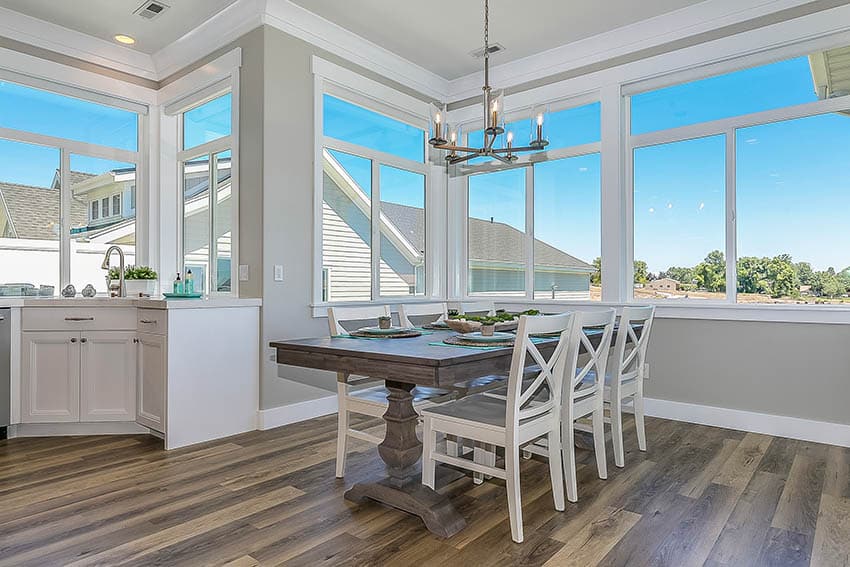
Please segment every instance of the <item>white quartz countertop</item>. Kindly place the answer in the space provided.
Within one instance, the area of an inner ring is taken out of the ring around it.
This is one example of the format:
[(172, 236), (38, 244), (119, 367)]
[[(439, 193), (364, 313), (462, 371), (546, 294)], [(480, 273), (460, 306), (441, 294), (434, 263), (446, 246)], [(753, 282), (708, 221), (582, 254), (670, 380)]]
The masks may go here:
[(262, 306), (262, 300), (258, 298), (247, 298), (221, 297), (194, 299), (135, 298), (120, 298), (98, 297), (91, 298), (77, 297), (73, 298), (51, 297), (0, 297), (0, 308), (9, 307), (129, 307), (156, 309), (193, 309), (216, 308), (257, 307)]

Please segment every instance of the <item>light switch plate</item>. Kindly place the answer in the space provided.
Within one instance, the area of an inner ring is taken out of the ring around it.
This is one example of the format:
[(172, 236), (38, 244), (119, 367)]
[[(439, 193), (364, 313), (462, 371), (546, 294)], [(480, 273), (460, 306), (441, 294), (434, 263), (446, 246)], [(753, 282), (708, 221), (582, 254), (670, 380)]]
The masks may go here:
[(239, 281), (248, 281), (249, 279), (249, 266), (247, 265), (239, 265)]
[(284, 269), (283, 265), (274, 265), (274, 281), (278, 282), (282, 282), (284, 279)]

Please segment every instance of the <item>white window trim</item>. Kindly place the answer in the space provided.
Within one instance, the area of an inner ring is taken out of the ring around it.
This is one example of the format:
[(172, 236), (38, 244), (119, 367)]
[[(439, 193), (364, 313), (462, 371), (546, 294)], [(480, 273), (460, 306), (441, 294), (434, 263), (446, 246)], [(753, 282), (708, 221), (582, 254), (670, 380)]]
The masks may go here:
[[(160, 132), (160, 192), (157, 197), (159, 202), (150, 204), (160, 209), (157, 244), (160, 248), (160, 267), (170, 275), (161, 277), (164, 283), (170, 282), (173, 273), (183, 273), (183, 218), (182, 163), (203, 155), (210, 155), (227, 150), (231, 150), (231, 291), (218, 293), (212, 289), (204, 290), (208, 296), (238, 296), (240, 285), (238, 275), (240, 238), (239, 229), (239, 130), (241, 48), (235, 48), (161, 89), (158, 93), (158, 109)], [(231, 134), (186, 150), (182, 150), (182, 113), (229, 92), (231, 93)], [(211, 261), (208, 268), (210, 288), (214, 287), (217, 275), (217, 265)], [(214, 231), (210, 228), (210, 259), (214, 249)], [(211, 184), (210, 202), (212, 203), (213, 193)], [(137, 192), (137, 208), (140, 202)]]
[[(314, 169), (313, 294), (312, 311), (314, 317), (325, 317), (329, 306), (365, 305), (430, 302), (444, 298), (445, 231), (438, 232), (437, 210), (444, 198), (444, 184), (437, 180), (445, 175), (445, 168), (430, 165), (427, 161), (418, 162), (323, 135), (323, 103), (325, 93), (421, 129), (427, 133), (430, 119), (430, 107), (427, 103), (318, 57), (314, 56), (311, 63), (314, 76)], [(371, 182), (372, 219), (380, 217), (380, 166), (385, 165), (423, 175), (425, 181), (426, 287), (424, 296), (381, 296), (380, 291), (380, 224), (372, 221), (371, 272), (371, 301), (322, 301), (323, 242), (323, 152), (326, 148), (369, 159), (372, 163)], [(429, 147), (423, 135), (423, 154), (427, 159)]]

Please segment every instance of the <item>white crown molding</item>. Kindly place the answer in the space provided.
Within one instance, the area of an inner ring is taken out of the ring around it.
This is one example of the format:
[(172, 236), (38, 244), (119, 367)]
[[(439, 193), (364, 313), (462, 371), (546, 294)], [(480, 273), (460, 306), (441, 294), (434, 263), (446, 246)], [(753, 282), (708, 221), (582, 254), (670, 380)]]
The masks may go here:
[(82, 60), (98, 65), (151, 80), (158, 80), (151, 56), (101, 39), (7, 9), (0, 7), (0, 36)]
[(446, 101), (449, 83), (446, 79), (411, 62), (287, 0), (268, 0), (265, 12), (264, 23), (287, 33), (401, 84), (442, 102)]
[(174, 42), (153, 54), (152, 58), (158, 79), (162, 80), (237, 39), (252, 30), (262, 25), (265, 6), (265, 0), (238, 0)]
[[(654, 47), (787, 9), (810, 3), (811, 0), (707, 0), (697, 4), (667, 13), (565, 45), (491, 68), (491, 83), (504, 88), (546, 78), (546, 77), (641, 50)], [(484, 72), (478, 72), (450, 81), (447, 98), (451, 101), (463, 100), (479, 95)]]

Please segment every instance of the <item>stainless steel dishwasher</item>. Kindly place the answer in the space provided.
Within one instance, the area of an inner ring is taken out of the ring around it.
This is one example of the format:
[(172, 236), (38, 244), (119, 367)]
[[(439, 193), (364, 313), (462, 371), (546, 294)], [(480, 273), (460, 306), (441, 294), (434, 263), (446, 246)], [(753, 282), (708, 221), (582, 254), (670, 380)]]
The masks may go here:
[(10, 309), (0, 309), (0, 439), (5, 439), (7, 435), (7, 428), (10, 422), (10, 401), (11, 363), (10, 359), (11, 343), (11, 330)]

